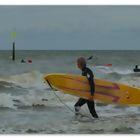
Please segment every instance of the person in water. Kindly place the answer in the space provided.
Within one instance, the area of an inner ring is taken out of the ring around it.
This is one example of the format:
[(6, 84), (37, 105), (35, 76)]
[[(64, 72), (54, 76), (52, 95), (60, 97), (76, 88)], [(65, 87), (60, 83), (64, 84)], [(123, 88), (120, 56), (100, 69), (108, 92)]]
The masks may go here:
[(27, 62), (23, 59), (22, 58), (21, 63), (25, 63)]
[[(86, 76), (89, 82), (90, 87), (90, 91), (92, 98), (93, 99), (94, 94), (95, 90), (94, 77), (93, 72), (86, 66), (86, 62), (85, 58), (81, 57), (77, 59), (77, 66), (82, 72), (82, 76)], [(75, 107), (75, 115), (79, 115), (80, 107), (86, 103), (87, 103), (89, 110), (91, 114), (94, 118), (98, 118), (98, 116), (95, 110), (95, 107), (94, 100), (88, 100), (86, 99), (80, 98), (77, 102), (74, 107)]]
[(137, 64), (133, 70), (135, 72), (140, 72), (140, 68), (139, 70), (138, 66)]

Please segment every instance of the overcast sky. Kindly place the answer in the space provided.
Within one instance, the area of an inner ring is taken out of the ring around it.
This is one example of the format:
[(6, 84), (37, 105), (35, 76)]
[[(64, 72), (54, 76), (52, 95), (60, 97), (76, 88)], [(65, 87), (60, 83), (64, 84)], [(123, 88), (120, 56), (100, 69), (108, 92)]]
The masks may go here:
[(11, 49), (12, 39), (12, 31), (16, 29), (17, 34), (16, 43), (16, 49), (28, 49), (63, 50), (71, 50), (76, 49), (83, 50), (105, 50), (112, 49), (110, 50), (122, 49), (126, 50), (133, 49), (140, 49), (140, 6), (0, 6), (0, 49)]

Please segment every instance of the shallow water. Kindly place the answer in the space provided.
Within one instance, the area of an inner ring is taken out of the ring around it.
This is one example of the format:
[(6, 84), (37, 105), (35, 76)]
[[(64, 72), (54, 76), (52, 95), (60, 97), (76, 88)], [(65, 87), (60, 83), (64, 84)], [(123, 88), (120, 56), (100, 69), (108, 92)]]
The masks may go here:
[[(135, 64), (139, 64), (140, 51), (18, 51), (16, 55), (16, 62), (11, 61), (10, 56), (10, 51), (1, 51), (0, 54), (0, 123), (0, 134), (7, 134), (11, 133), (18, 134), (37, 133), (46, 134), (54, 134), (58, 133), (65, 134), (109, 134), (140, 133), (140, 112), (139, 114), (140, 108), (138, 107), (124, 106), (107, 104), (96, 101), (96, 110), (100, 117), (100, 120), (92, 120), (90, 114), (86, 105), (82, 106), (81, 112), (86, 117), (76, 117), (72, 111), (74, 105), (78, 98), (73, 96), (67, 95), (56, 91), (57, 97), (54, 93), (44, 82), (42, 78), (45, 74), (52, 73), (69, 73), (80, 74), (81, 72), (77, 69), (75, 65), (75, 61), (79, 56), (83, 56), (87, 58), (92, 55), (95, 56), (93, 60), (88, 61), (88, 65), (93, 71), (95, 75), (95, 78), (100, 78), (127, 84), (136, 87), (140, 87), (140, 73), (133, 73), (133, 68)], [(20, 63), (21, 59), (28, 60), (29, 58), (33, 60), (32, 64), (26, 63)], [(111, 68), (105, 65), (110, 63), (112, 64)], [(64, 105), (67, 104), (71, 109), (71, 110)], [(61, 103), (57, 96), (63, 101)]]

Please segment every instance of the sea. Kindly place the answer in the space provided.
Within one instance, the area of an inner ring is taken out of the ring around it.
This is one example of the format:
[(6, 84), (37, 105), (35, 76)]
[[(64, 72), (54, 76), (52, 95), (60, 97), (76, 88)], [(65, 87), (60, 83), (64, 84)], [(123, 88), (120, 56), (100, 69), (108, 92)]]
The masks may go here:
[[(74, 105), (78, 99), (77, 97), (63, 93), (59, 91), (54, 91), (44, 82), (43, 77), (47, 74), (54, 73), (81, 74), (81, 72), (76, 65), (76, 59), (81, 56), (87, 59), (91, 56), (94, 58), (87, 60), (87, 66), (93, 71), (95, 78), (104, 79), (120, 83), (123, 83), (135, 87), (140, 88), (140, 73), (134, 73), (133, 70), (136, 65), (140, 65), (140, 51), (130, 50), (131, 51), (121, 50), (73, 50), (69, 51), (61, 50), (55, 50), (51, 51), (45, 50), (17, 50), (16, 52), (15, 61), (12, 60), (12, 51), (1, 51), (0, 52), (0, 134), (140, 134), (140, 106), (125, 106), (114, 104), (107, 104), (99, 101), (95, 101), (96, 106), (95, 107), (100, 119), (92, 119), (86, 104), (82, 106), (80, 111), (83, 116), (76, 117), (74, 113)], [(20, 62), (23, 59), (25, 63)]]

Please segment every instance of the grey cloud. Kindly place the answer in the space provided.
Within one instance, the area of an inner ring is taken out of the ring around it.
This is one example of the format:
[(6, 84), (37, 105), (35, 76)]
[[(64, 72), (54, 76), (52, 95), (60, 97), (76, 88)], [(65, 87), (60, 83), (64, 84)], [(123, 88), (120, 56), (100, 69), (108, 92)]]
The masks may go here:
[[(12, 30), (16, 28), (17, 32), (17, 44), (19, 49), (38, 49), (39, 44), (40, 45), (39, 49), (133, 49), (139, 49), (139, 45), (140, 43), (139, 39), (140, 31), (140, 6), (0, 6), (0, 46), (8, 46), (12, 39), (10, 38)], [(1, 49), (6, 47), (0, 47)], [(26, 47), (25, 43), (26, 41)]]

